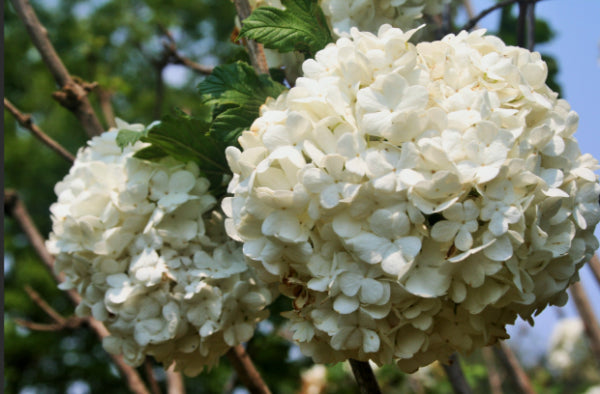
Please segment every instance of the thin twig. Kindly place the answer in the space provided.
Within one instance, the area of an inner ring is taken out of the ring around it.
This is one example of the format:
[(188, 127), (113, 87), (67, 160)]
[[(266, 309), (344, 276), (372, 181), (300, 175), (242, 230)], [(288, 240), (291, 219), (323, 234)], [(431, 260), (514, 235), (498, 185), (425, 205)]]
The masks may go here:
[(150, 389), (152, 394), (161, 394), (161, 390), (153, 370), (153, 367), (151, 359), (147, 356), (144, 362), (144, 368), (146, 375), (148, 383), (149, 381)]
[(502, 385), (502, 380), (499, 373), (494, 360), (494, 356), (493, 352), (490, 347), (483, 347), (482, 350), (482, 354), (486, 367), (488, 374), (488, 379), (490, 386), (490, 392), (493, 394), (503, 394)]
[[(257, 43), (253, 40), (246, 40), (246, 42), (252, 64), (258, 74), (269, 74), (269, 69), (262, 44)], [(235, 7), (241, 23), (243, 27), (243, 21), (250, 15), (252, 10), (248, 0), (234, 0)]]
[(22, 319), (14, 319), (16, 324), (29, 329), (33, 331), (60, 331), (64, 329), (71, 329), (79, 327), (85, 320), (80, 318), (73, 317), (65, 319), (64, 323), (53, 323), (47, 324), (41, 323), (37, 323)]
[(4, 98), (4, 106), (14, 117), (20, 125), (30, 131), (32, 134), (46, 145), (59, 154), (63, 158), (72, 163), (75, 159), (75, 157), (57, 142), (42, 131), (32, 120), (31, 115), (22, 113), (6, 98)]
[(509, 347), (501, 341), (500, 343), (493, 347), (494, 353), (501, 363), (506, 371), (515, 388), (522, 394), (536, 394), (529, 378), (519, 363), (517, 358)]
[(590, 302), (581, 283), (582, 282), (575, 282), (570, 287), (570, 291), (580, 316), (584, 324), (585, 330), (589, 340), (591, 350), (600, 365), (600, 327), (594, 313)]
[(600, 284), (600, 259), (599, 259), (597, 254), (595, 254), (591, 259), (588, 265), (592, 271), (593, 274), (599, 286)]
[(39, 306), (54, 322), (50, 324), (37, 323), (21, 319), (15, 319), (15, 322), (19, 325), (35, 331), (57, 331), (65, 329), (71, 329), (79, 327), (85, 320), (85, 319), (74, 316), (67, 318), (64, 317), (54, 309), (34, 290), (29, 286), (25, 286), (25, 290), (28, 294), (31, 300)]
[(466, 380), (464, 374), (460, 365), (460, 361), (457, 354), (453, 353), (450, 357), (447, 364), (442, 364), (445, 371), (453, 389), (454, 393), (459, 394), (471, 394), (472, 391)]
[(104, 130), (93, 109), (87, 97), (88, 91), (95, 85), (78, 82), (71, 76), (58, 55), (48, 37), (48, 32), (42, 25), (36, 15), (28, 0), (11, 0), (11, 2), (24, 23), (33, 43), (36, 47), (61, 90), (52, 95), (62, 105), (74, 113), (79, 120), (89, 137), (100, 135)]
[(183, 375), (181, 373), (174, 370), (174, 365), (166, 370), (167, 394), (185, 394), (185, 387)]
[(112, 93), (111, 92), (100, 87), (99, 86), (96, 90), (98, 97), (101, 110), (103, 114), (105, 120), (109, 128), (113, 128), (116, 127), (116, 124), (114, 112), (111, 102)]
[(173, 36), (167, 29), (160, 25), (159, 27), (168, 40), (162, 42), (163, 46), (168, 56), (169, 62), (172, 64), (179, 64), (185, 66), (198, 73), (204, 75), (208, 75), (212, 73), (214, 67), (210, 66), (201, 65), (184, 56), (179, 53), (175, 40)]
[(271, 392), (256, 369), (252, 361), (241, 344), (237, 346), (233, 347), (227, 352), (227, 356), (230, 362), (237, 373), (238, 377), (249, 391), (251, 394), (270, 394)]
[[(18, 196), (16, 192), (11, 190), (5, 190), (4, 195), (4, 209), (7, 216), (9, 215), (17, 221), (26, 235), (35, 251), (52, 274), (57, 282), (60, 283), (64, 280), (64, 275), (55, 273), (53, 268), (54, 266), (54, 258), (45, 247), (44, 240), (39, 231), (33, 222), (25, 206)], [(137, 394), (150, 394), (139, 374), (134, 368), (125, 363), (123, 357), (110, 354), (111, 358), (126, 380), (130, 391)], [(86, 319), (89, 326), (96, 334), (101, 339), (110, 335), (108, 331), (101, 322), (90, 317)], [(77, 305), (81, 302), (81, 297), (75, 290), (71, 289), (66, 292), (73, 303)]]
[(535, 1), (528, 5), (527, 14), (526, 13), (527, 21), (527, 49), (533, 52), (535, 45)]
[(479, 13), (476, 17), (472, 18), (462, 27), (458, 30), (470, 30), (477, 25), (479, 21), (494, 11), (513, 4), (519, 2), (525, 2), (525, 3), (533, 1), (539, 1), (537, 0), (506, 0), (498, 3), (486, 9)]
[(524, 48), (526, 47), (526, 32), (527, 12), (529, 4), (523, 1), (519, 1), (518, 6), (519, 10), (517, 24), (516, 38), (517, 42), (517, 46)]
[(55, 310), (32, 288), (28, 285), (24, 287), (24, 288), (31, 300), (35, 303), (50, 317), (58, 324), (65, 324), (67, 319), (61, 315)]
[(355, 359), (349, 359), (350, 364), (355, 378), (361, 394), (380, 394), (381, 392), (379, 386), (372, 369), (368, 362), (353, 360)]

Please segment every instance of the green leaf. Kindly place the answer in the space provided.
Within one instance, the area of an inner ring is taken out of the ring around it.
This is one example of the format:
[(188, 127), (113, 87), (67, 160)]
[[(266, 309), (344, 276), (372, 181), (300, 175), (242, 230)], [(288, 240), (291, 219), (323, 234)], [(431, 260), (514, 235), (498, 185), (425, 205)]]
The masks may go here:
[(202, 173), (211, 182), (211, 188), (217, 197), (224, 192), (223, 182), (224, 176), (230, 174), (225, 155), (226, 144), (209, 133), (210, 124), (206, 120), (193, 117), (186, 114), (179, 110), (174, 115), (167, 115), (160, 121), (146, 128), (146, 135), (142, 137), (141, 141), (150, 143), (152, 145), (137, 152), (135, 157), (147, 160), (159, 160), (168, 155), (182, 162), (193, 161), (198, 165)]
[(249, 128), (252, 123), (259, 115), (259, 109), (268, 97), (276, 97), (287, 88), (283, 85), (274, 81), (267, 75), (257, 75), (251, 66), (243, 62), (235, 63), (216, 67), (211, 74), (198, 87), (203, 96), (203, 103), (214, 106), (213, 119), (209, 132), (210, 135), (227, 146), (237, 144), (237, 139), (242, 131)]
[(164, 151), (164, 150), (157, 146), (152, 145), (142, 149), (136, 152), (133, 156), (139, 159), (153, 161), (161, 159), (169, 155)]
[(116, 140), (117, 145), (123, 150), (127, 145), (132, 145), (136, 142), (142, 137), (143, 137), (144, 133), (136, 131), (124, 129), (119, 131), (117, 135)]
[(319, 50), (323, 48), (329, 43), (334, 41), (321, 8), (316, 0), (281, 0), (285, 10), (272, 7), (258, 7), (249, 17), (244, 20), (240, 36), (255, 40), (263, 44), (266, 48), (275, 49), (281, 52), (299, 51), (311, 58)]

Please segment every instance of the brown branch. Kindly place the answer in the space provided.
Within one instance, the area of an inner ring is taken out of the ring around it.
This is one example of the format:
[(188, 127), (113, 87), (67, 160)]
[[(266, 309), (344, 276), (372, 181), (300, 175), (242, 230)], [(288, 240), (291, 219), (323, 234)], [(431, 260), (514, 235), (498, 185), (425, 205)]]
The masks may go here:
[(111, 102), (112, 93), (100, 87), (99, 86), (96, 90), (98, 97), (101, 110), (103, 114), (105, 120), (109, 128), (113, 128), (116, 127), (115, 117), (113, 109)]
[(167, 390), (167, 394), (185, 394), (185, 386), (183, 376), (180, 372), (176, 372), (172, 366), (166, 370)]
[[(17, 221), (26, 235), (34, 249), (45, 265), (50, 271), (59, 284), (64, 280), (64, 276), (54, 272), (54, 258), (45, 247), (44, 240), (32, 220), (23, 203), (19, 198), (16, 192), (11, 190), (5, 190), (4, 195), (4, 209), (7, 216), (9, 215)], [(137, 371), (132, 367), (126, 364), (122, 356), (111, 355), (109, 355), (126, 380), (129, 388), (133, 393), (140, 394), (150, 394)], [(101, 339), (110, 335), (108, 331), (101, 322), (90, 317), (86, 319), (89, 326), (96, 334)], [(71, 289), (66, 291), (69, 297), (75, 305), (81, 303), (81, 297), (75, 290)]]
[(57, 142), (42, 131), (32, 120), (31, 115), (22, 113), (6, 98), (4, 98), (4, 106), (14, 117), (20, 125), (28, 130), (37, 138), (65, 159), (72, 163), (75, 159), (75, 157)]
[(535, 1), (528, 5), (526, 17), (527, 17), (527, 49), (533, 52), (535, 45)]
[(518, 389), (518, 393), (527, 394), (535, 394), (535, 390), (534, 390), (530, 380), (518, 361), (517, 358), (509, 347), (501, 341), (500, 343), (493, 347), (494, 353), (501, 363), (506, 371), (515, 388)]
[(86, 84), (78, 82), (71, 76), (58, 55), (48, 37), (48, 32), (40, 22), (35, 13), (28, 0), (11, 0), (11, 2), (24, 23), (33, 43), (38, 50), (56, 82), (60, 86), (61, 90), (54, 93), (53, 96), (59, 103), (74, 113), (82, 125), (89, 137), (100, 135), (104, 130), (93, 109), (87, 97), (88, 91), (93, 85)]
[(175, 40), (172, 34), (163, 26), (159, 26), (159, 27), (168, 40), (163, 42), (163, 47), (168, 57), (169, 63), (174, 64), (179, 64), (185, 66), (198, 73), (204, 75), (208, 75), (212, 73), (214, 67), (210, 66), (201, 65), (184, 56), (179, 53)]
[(256, 369), (252, 361), (242, 345), (238, 345), (231, 348), (226, 354), (229, 360), (236, 372), (239, 378), (251, 394), (270, 394), (271, 392)]
[(540, 1), (542, 0), (504, 0), (484, 10), (475, 17), (470, 19), (464, 26), (458, 30), (470, 30), (476, 26), (479, 21), (494, 11), (513, 4), (518, 2), (525, 3)]
[(580, 316), (584, 324), (586, 334), (588, 337), (591, 349), (598, 363), (600, 364), (600, 327), (594, 313), (590, 302), (581, 282), (575, 282), (570, 287), (570, 291)]
[(144, 367), (147, 379), (149, 381), (151, 393), (154, 394), (161, 394), (161, 390), (153, 370), (153, 367), (151, 359), (147, 356), (144, 362)]
[(519, 11), (517, 22), (517, 29), (516, 34), (517, 46), (524, 48), (526, 47), (526, 37), (525, 39), (526, 33), (527, 11), (529, 6), (530, 5), (523, 1), (519, 1), (518, 5)]
[[(249, 52), (251, 62), (258, 74), (269, 74), (269, 69), (262, 44), (257, 43), (253, 40), (246, 40), (246, 46)], [(234, 0), (235, 7), (241, 23), (243, 27), (243, 21), (251, 14), (252, 10), (248, 0)]]
[(56, 311), (44, 300), (42, 298), (38, 293), (29, 286), (25, 286), (25, 290), (30, 298), (35, 303), (49, 316), (58, 324), (64, 324), (67, 319), (65, 318)]
[(442, 364), (445, 371), (447, 375), (453, 389), (454, 393), (459, 394), (470, 394), (473, 392), (467, 382), (460, 365), (460, 361), (457, 354), (453, 353), (450, 357), (447, 364), (445, 363)]
[(361, 394), (380, 394), (381, 392), (379, 386), (369, 362), (359, 361), (353, 359), (349, 359), (350, 364), (355, 378)]
[(600, 284), (600, 259), (599, 259), (597, 254), (595, 254), (591, 259), (588, 264), (598, 284), (599, 286)]
[(16, 324), (29, 329), (33, 331), (60, 331), (64, 329), (71, 329), (79, 327), (85, 320), (80, 318), (74, 317), (70, 317), (72, 318), (65, 319), (64, 323), (50, 323), (52, 324), (37, 323), (22, 319), (14, 319)]
[(502, 385), (502, 378), (501, 378), (495, 363), (494, 360), (494, 356), (493, 352), (490, 347), (483, 347), (482, 350), (482, 354), (486, 367), (488, 374), (488, 379), (490, 386), (490, 392), (493, 394), (503, 394)]

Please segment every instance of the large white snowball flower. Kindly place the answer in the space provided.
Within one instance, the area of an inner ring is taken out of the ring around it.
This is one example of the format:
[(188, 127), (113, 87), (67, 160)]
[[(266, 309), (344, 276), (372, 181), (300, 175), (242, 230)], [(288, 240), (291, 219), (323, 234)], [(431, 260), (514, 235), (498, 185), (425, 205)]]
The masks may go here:
[(458, 351), (466, 352), (508, 337), (505, 327), (519, 315), (527, 320), (550, 304), (564, 304), (567, 286), (578, 279), (577, 271), (599, 245), (592, 232), (600, 218), (599, 185), (594, 171), (600, 166), (589, 154), (582, 155), (573, 136), (579, 116), (545, 84), (547, 69), (539, 54), (508, 45), (481, 30), (445, 36), (444, 40), (413, 45), (408, 41), (412, 33), (383, 25), (377, 36), (352, 29), (350, 38), (342, 38), (303, 63), (304, 76), (294, 88), (262, 106), (262, 114), (239, 139), (242, 149), (228, 148), (227, 157), (234, 176), (228, 189), (235, 195), (223, 202), (229, 235), (244, 242), (244, 253), (266, 281), (280, 282), (283, 292), (294, 300), (294, 310), (288, 313), (299, 347), (318, 362), (332, 362), (351, 358), (384, 364), (394, 360), (407, 372)]
[(567, 318), (559, 321), (553, 330), (550, 340), (548, 355), (548, 363), (551, 371), (559, 375), (567, 376), (572, 375), (576, 372), (581, 372), (581, 369), (587, 364), (595, 364), (591, 359), (591, 354), (588, 342), (585, 333), (584, 325), (580, 318)]
[[(117, 130), (113, 129), (89, 141), (88, 146), (80, 150), (70, 173), (54, 187), (59, 200), (51, 208), (53, 229), (46, 246), (56, 257), (55, 271), (64, 273), (65, 281), (59, 286), (63, 289), (76, 289), (83, 298), (76, 312), (83, 316), (92, 316), (105, 324), (111, 335), (104, 340), (104, 347), (111, 353), (122, 354), (129, 364), (136, 366), (143, 362), (146, 355), (152, 355), (166, 366), (175, 363), (177, 368), (190, 376), (199, 373), (204, 366), (213, 366), (230, 347), (251, 339), (257, 322), (267, 317), (265, 307), (271, 302), (272, 292), (253, 278), (245, 262), (240, 246), (228, 238), (224, 230), (222, 215), (215, 209), (216, 199), (208, 193), (209, 181), (199, 175), (199, 168), (193, 163), (184, 164), (171, 159), (150, 163), (132, 157), (135, 152), (148, 145), (140, 142), (121, 150), (116, 143)], [(129, 125), (119, 122), (119, 129), (144, 130), (142, 125)]]

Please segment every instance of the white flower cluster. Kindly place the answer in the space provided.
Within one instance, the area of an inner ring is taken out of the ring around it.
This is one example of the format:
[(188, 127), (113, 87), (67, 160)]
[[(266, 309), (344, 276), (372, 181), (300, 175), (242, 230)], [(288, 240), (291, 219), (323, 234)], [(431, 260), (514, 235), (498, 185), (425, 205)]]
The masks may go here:
[(355, 27), (362, 31), (366, 31), (375, 33), (381, 25), (387, 24), (404, 29), (414, 28), (423, 22), (424, 15), (438, 15), (442, 13), (444, 5), (449, 4), (451, 0), (320, 0), (321, 6), (334, 33), (339, 36), (349, 32), (351, 28)]
[(572, 374), (583, 367), (589, 362), (595, 364), (590, 359), (591, 354), (589, 349), (589, 345), (586, 339), (584, 329), (584, 325), (580, 318), (570, 318), (561, 320), (557, 323), (552, 333), (550, 340), (548, 359), (550, 370), (556, 373), (567, 376)]
[(293, 300), (294, 310), (288, 313), (295, 337), (304, 353), (321, 363), (351, 358), (384, 364), (394, 360), (407, 372), (458, 351), (466, 352), (508, 337), (505, 327), (519, 315), (526, 319), (550, 304), (565, 303), (565, 288), (578, 278), (577, 271), (599, 245), (592, 232), (600, 217), (597, 160), (581, 153), (573, 134), (579, 121), (576, 112), (545, 85), (547, 69), (539, 54), (508, 45), (482, 31), (446, 36), (442, 41), (409, 44), (410, 34), (386, 25), (375, 35), (352, 29), (350, 38), (343, 37), (303, 64), (304, 74), (293, 89), (262, 106), (262, 114), (239, 139), (242, 149), (228, 148), (227, 157), (234, 174), (229, 190), (235, 195), (223, 202), (228, 234), (244, 242), (244, 253), (265, 281), (280, 282), (282, 291)]
[[(198, 167), (193, 162), (186, 165), (171, 159), (165, 159), (156, 164), (132, 158), (134, 153), (148, 144), (139, 142), (122, 150), (116, 144), (117, 130), (113, 129), (91, 140), (86, 148), (80, 150), (70, 173), (54, 187), (59, 201), (51, 206), (53, 231), (47, 244), (49, 251), (56, 256), (56, 271), (64, 273), (66, 280), (60, 285), (62, 289), (76, 289), (83, 299), (76, 312), (84, 317), (90, 315), (104, 323), (111, 335), (103, 340), (105, 349), (114, 354), (122, 354), (129, 364), (136, 366), (143, 362), (146, 355), (152, 355), (167, 366), (175, 362), (177, 369), (191, 375), (199, 373), (204, 366), (212, 366), (229, 348), (249, 339), (253, 334), (256, 323), (267, 316), (266, 307), (273, 296), (267, 288), (253, 279), (244, 260), (240, 246), (228, 238), (224, 231), (222, 215), (215, 211), (216, 199), (208, 194), (209, 182), (199, 175)], [(120, 121), (119, 128), (137, 131), (144, 130), (142, 125), (127, 125)]]
[[(334, 33), (339, 36), (349, 32), (351, 28), (355, 27), (362, 31), (376, 32), (382, 24), (387, 24), (404, 29), (409, 29), (417, 26), (423, 22), (424, 15), (432, 16), (442, 14), (444, 5), (449, 4), (452, 0), (320, 0), (321, 7)], [(268, 6), (283, 9), (282, 0), (250, 0), (252, 9), (262, 6)]]

